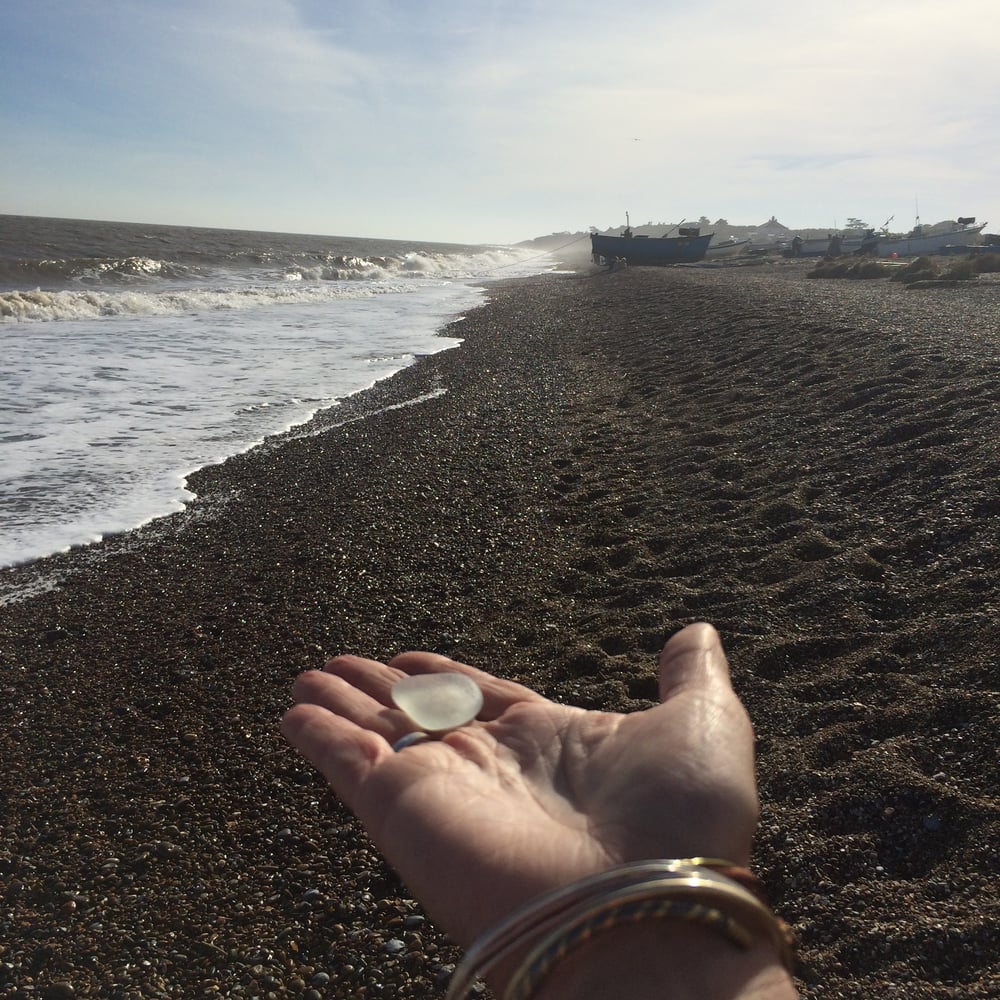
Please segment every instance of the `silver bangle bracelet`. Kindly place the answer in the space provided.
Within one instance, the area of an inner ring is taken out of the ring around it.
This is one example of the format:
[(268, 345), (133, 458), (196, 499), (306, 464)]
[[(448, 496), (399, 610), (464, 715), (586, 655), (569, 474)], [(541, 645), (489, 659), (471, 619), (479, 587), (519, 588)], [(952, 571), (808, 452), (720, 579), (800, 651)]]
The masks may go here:
[[(667, 916), (668, 906), (650, 905), (631, 912), (621, 908), (648, 901), (686, 901), (693, 910), (699, 903), (735, 926), (728, 931), (720, 928), (735, 943), (748, 926), (757, 932), (748, 936), (765, 936), (777, 949), (785, 965), (791, 967), (791, 954), (784, 926), (754, 893), (714, 868), (735, 867), (726, 862), (700, 858), (635, 862), (600, 872), (542, 895), (514, 911), (483, 935), (472, 945), (453, 974), (445, 1000), (465, 1000), (474, 982), (485, 977), (516, 950), (529, 951), (509, 985), (523, 990), (525, 977), (532, 983), (536, 972), (548, 962), (551, 950), (561, 959), (561, 942), (572, 937), (591, 919), (616, 911), (624, 922), (648, 916)], [(701, 923), (719, 923), (714, 917), (698, 918)]]

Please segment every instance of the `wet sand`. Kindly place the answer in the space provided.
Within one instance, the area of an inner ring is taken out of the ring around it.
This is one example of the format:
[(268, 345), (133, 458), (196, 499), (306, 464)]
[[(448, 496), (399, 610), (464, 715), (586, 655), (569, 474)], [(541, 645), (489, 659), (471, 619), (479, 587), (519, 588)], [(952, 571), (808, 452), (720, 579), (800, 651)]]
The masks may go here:
[(775, 904), (799, 935), (804, 997), (1000, 997), (1000, 753), (998, 582), (1000, 575), (1000, 286), (911, 291), (890, 283), (811, 281), (792, 264), (753, 268), (581, 271), (495, 285), (489, 303), (452, 328), (466, 342), (321, 415), (307, 428), (191, 477), (199, 499), (187, 511), (101, 545), (0, 575), (0, 587), (59, 573), (61, 587), (0, 608), (0, 687), (6, 708), (0, 733), (0, 997), (429, 997), (442, 995), (458, 951), (431, 926), (352, 820), (276, 733), (293, 676), (341, 650), (386, 658), (406, 648), (432, 648), (583, 706), (636, 711), (655, 697), (656, 654), (669, 633), (696, 619), (718, 626), (758, 734), (762, 819), (755, 861)]

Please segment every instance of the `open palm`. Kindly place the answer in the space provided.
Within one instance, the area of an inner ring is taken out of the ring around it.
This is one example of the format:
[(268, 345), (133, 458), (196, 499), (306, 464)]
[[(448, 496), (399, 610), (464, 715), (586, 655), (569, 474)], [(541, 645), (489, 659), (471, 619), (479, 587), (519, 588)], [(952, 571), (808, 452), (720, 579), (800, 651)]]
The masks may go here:
[[(288, 740), (317, 766), (434, 919), (464, 946), (517, 906), (545, 891), (625, 862), (653, 858), (715, 856), (746, 865), (757, 815), (750, 723), (730, 685), (727, 664), (714, 628), (697, 624), (678, 633), (666, 646), (660, 660), (660, 706), (631, 715), (591, 712), (554, 703), (526, 688), (430, 653), (407, 653), (386, 664), (349, 656), (332, 659), (323, 671), (307, 671), (294, 684), (295, 706), (286, 713), (281, 726)], [(391, 701), (390, 688), (403, 675), (454, 670), (471, 676), (483, 690), (484, 704), (476, 722), (395, 754), (390, 745), (415, 726)]]

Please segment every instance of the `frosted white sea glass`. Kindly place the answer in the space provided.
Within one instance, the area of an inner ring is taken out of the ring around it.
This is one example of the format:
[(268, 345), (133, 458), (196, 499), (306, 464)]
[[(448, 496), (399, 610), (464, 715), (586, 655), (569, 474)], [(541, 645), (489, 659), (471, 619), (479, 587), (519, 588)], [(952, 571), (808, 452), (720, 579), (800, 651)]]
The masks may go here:
[(479, 686), (467, 676), (456, 673), (436, 673), (406, 676), (393, 685), (391, 695), (396, 706), (406, 713), (418, 727), (429, 732), (439, 732), (462, 726), (473, 720), (482, 707), (483, 697)]

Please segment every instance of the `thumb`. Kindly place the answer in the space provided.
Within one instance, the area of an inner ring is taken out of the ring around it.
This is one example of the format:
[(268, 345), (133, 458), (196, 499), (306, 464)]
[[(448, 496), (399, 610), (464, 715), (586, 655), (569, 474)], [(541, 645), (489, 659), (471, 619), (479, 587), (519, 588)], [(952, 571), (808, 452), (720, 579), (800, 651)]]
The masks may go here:
[(686, 627), (671, 637), (662, 650), (659, 661), (659, 692), (661, 701), (666, 701), (685, 690), (706, 689), (720, 685), (731, 692), (729, 666), (716, 629), (707, 623), (697, 623)]

